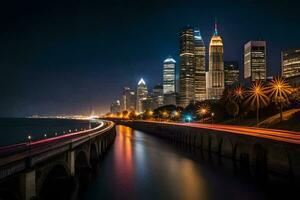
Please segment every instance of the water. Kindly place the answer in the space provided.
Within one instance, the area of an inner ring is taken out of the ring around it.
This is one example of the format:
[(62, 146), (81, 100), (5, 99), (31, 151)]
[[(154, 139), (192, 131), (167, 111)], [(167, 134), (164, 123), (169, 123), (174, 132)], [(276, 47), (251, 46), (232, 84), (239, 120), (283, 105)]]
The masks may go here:
[(70, 129), (73, 132), (77, 130), (86, 129), (90, 126), (88, 121), (80, 120), (58, 119), (44, 119), (22, 118), (0, 118), (0, 146), (8, 145), (23, 142), (27, 140), (28, 135), (31, 135), (33, 140), (44, 138), (46, 133), (46, 137), (52, 137), (58, 135), (69, 133)]
[(190, 200), (197, 199), (230, 199), (237, 200), (268, 199), (268, 191), (246, 175), (238, 173), (234, 170), (231, 160), (223, 160), (215, 159), (199, 153), (194, 150), (180, 147), (139, 131), (133, 130), (124, 126), (117, 126), (118, 133), (115, 142), (105, 156), (92, 176), (92, 179), (84, 191), (81, 195), (81, 199), (172, 199), (186, 199)]
[[(114, 143), (100, 161), (96, 167), (94, 166), (92, 170), (88, 169), (84, 173), (84, 181), (79, 182), (80, 189), (78, 190), (74, 181), (67, 179), (63, 190), (66, 194), (69, 187), (70, 193), (75, 194), (79, 193), (79, 199), (87, 200), (98, 199), (169, 199), (188, 200), (199, 199), (204, 200), (208, 199), (219, 200), (229, 199), (233, 200), (290, 199), (294, 196), (299, 196), (299, 190), (296, 189), (289, 185), (271, 184), (260, 183), (255, 180), (246, 172), (237, 170), (231, 159), (220, 159), (215, 155), (210, 155), (197, 149), (171, 143), (142, 132), (123, 126), (117, 126), (117, 135)], [(50, 135), (56, 132), (63, 134), (63, 130), (88, 128), (88, 121), (48, 119), (0, 119), (0, 144), (10, 144), (23, 141), (29, 131), (36, 138), (42, 137), (45, 132)], [(64, 197), (60, 194), (56, 199), (69, 199)]]

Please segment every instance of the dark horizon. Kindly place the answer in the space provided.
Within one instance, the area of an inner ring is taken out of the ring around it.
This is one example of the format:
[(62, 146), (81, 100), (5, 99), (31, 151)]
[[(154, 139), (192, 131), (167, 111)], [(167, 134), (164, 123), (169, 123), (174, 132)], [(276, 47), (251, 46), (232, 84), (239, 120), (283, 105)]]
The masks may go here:
[(178, 63), (179, 39), (179, 29), (187, 24), (199, 28), (205, 43), (208, 52), (208, 44), (213, 32), (215, 18), (218, 18), (218, 28), (224, 44), (224, 61), (237, 60), (243, 75), (243, 45), (250, 40), (267, 40), (267, 71), (269, 76), (280, 72), (280, 51), (291, 48), (300, 48), (300, 42), (297, 38), (300, 34), (300, 18), (297, 11), (300, 2), (292, 1), (281, 2), (250, 0), (241, 2), (229, 1), (200, 2), (196, 1), (115, 1), (103, 3), (96, 1), (74, 3), (70, 1), (55, 2), (51, 1), (39, 1), (13, 2), (1, 7), (1, 26), (0, 87), (1, 92), (0, 117), (16, 117), (33, 115), (88, 114), (94, 109), (97, 114), (108, 112), (110, 103), (119, 98), (124, 86), (135, 87), (139, 79), (143, 77), (149, 89), (162, 80), (162, 62), (170, 54)]

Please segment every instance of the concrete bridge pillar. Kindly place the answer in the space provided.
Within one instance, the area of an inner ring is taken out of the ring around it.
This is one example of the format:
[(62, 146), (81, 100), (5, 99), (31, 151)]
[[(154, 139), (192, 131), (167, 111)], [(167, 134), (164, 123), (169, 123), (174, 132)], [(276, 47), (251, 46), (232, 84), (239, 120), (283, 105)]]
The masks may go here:
[(75, 151), (73, 150), (74, 151), (69, 151), (68, 154), (68, 164), (70, 171), (70, 175), (73, 176), (75, 175)]
[(25, 200), (30, 200), (36, 198), (36, 171), (34, 170), (32, 171), (27, 172), (23, 174), (22, 175), (21, 180), (21, 184), (23, 196)]

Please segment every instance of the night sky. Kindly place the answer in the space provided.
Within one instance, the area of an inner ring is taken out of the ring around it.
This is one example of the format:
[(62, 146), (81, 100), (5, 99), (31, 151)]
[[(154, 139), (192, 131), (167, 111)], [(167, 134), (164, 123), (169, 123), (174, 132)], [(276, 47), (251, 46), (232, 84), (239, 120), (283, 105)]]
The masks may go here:
[(190, 1), (186, 0), (178, 1), (161, 0), (157, 1), (119, 1), (115, 0), (105, 1), (64, 1), (20, 0), (19, 2), (13, 1), (7, 5), (1, 4), (0, 9), (1, 21), (0, 44), (0, 116), (15, 116), (67, 114), (87, 114), (94, 110), (99, 114), (109, 111), (109, 104), (120, 97), (123, 86), (135, 87), (138, 81), (142, 76), (150, 87), (162, 81), (162, 61), (170, 54), (178, 61), (179, 41), (178, 37), (180, 28), (186, 25), (199, 27), (207, 47), (213, 31), (214, 18), (218, 18), (219, 32), (223, 39), (224, 47), (224, 60), (238, 60), (242, 68), (243, 54), (243, 46), (247, 41), (260, 39), (267, 40), (268, 76), (279, 72), (280, 60), (280, 51), (289, 48), (300, 47), (300, 26), (299, 4), (294, 1), (263, 1), (257, 0), (229, 1)]

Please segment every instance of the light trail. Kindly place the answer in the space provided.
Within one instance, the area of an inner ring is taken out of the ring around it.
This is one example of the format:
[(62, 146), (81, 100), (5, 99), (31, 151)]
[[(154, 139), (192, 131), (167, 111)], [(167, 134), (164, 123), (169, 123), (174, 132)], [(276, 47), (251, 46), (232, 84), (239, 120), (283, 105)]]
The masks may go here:
[[(96, 122), (100, 124), (95, 128), (82, 131), (75, 132), (62, 135), (56, 136), (50, 138), (42, 139), (34, 141), (29, 141), (11, 145), (4, 146), (0, 147), (0, 154), (5, 154), (26, 150), (29, 148), (33, 149), (34, 148), (40, 146), (44, 144), (52, 144), (50, 143), (65, 141), (69, 139), (81, 139), (84, 137), (89, 137), (99, 133), (100, 131), (104, 131), (111, 127), (113, 123), (109, 123), (102, 121), (99, 120)], [(104, 128), (103, 129), (104, 126), (108, 126)]]
[(240, 126), (234, 125), (212, 124), (190, 123), (182, 123), (168, 122), (146, 121), (140, 120), (140, 121), (152, 123), (171, 124), (169, 125), (183, 126), (196, 128), (209, 130), (218, 131), (236, 134), (252, 136), (262, 138), (270, 139), (272, 140), (286, 142), (296, 144), (300, 144), (300, 132), (293, 131), (289, 131), (274, 129), (260, 128), (254, 127)]

